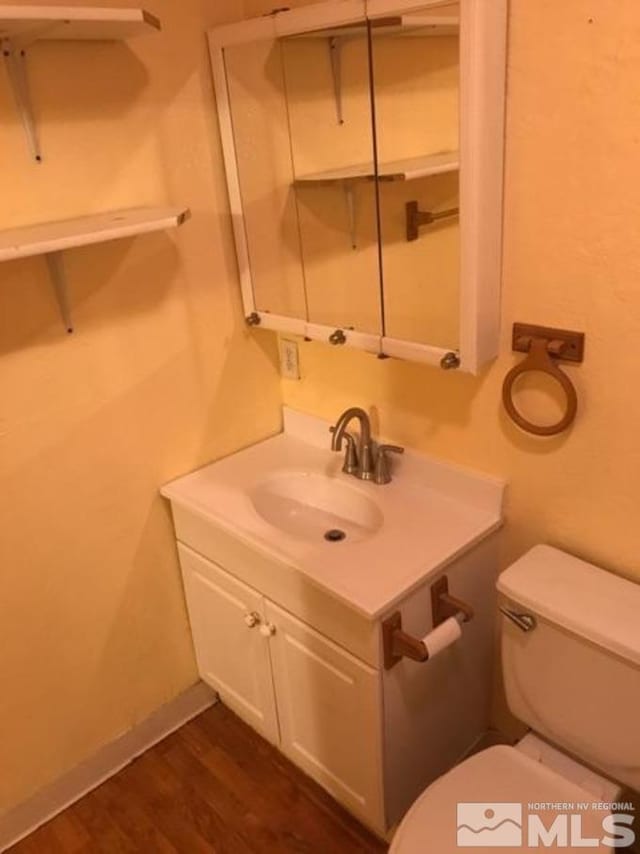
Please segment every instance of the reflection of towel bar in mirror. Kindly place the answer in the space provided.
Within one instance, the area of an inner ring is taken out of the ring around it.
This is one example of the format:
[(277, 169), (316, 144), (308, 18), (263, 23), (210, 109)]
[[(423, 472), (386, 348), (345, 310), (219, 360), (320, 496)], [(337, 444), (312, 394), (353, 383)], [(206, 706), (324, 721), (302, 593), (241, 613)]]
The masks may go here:
[(419, 236), (419, 230), (421, 226), (427, 226), (442, 220), (460, 216), (458, 207), (437, 212), (429, 211), (420, 211), (417, 200), (406, 203), (406, 237), (408, 242), (417, 240)]

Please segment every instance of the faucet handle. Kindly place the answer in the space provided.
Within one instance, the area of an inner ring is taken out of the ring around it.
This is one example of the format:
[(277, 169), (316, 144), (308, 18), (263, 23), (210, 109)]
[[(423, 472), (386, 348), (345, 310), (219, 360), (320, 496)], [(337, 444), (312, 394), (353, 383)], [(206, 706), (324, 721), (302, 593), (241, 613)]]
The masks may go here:
[(388, 455), (389, 453), (404, 454), (404, 448), (400, 446), (386, 444), (378, 445), (373, 481), (380, 486), (391, 482), (391, 474)]
[(382, 453), (383, 455), (389, 453), (404, 454), (405, 448), (401, 446), (387, 444), (382, 444), (378, 446), (378, 454)]

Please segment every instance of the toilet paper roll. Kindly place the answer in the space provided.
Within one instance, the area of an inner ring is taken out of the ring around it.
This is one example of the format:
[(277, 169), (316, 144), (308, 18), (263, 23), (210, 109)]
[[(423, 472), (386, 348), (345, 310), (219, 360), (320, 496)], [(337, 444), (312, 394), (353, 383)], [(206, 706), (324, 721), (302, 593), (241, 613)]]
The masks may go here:
[(451, 617), (442, 623), (435, 629), (423, 638), (423, 642), (428, 652), (430, 659), (457, 641), (462, 636), (462, 628), (457, 618)]

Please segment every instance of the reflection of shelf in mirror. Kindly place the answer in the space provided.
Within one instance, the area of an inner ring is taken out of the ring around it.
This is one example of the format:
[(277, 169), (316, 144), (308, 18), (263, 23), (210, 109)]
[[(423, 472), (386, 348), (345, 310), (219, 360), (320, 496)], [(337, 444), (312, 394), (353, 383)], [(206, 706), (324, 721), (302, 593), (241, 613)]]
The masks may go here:
[(65, 326), (70, 333), (73, 329), (66, 290), (66, 281), (61, 254), (64, 250), (176, 227), (185, 222), (191, 213), (185, 208), (135, 208), (65, 220), (44, 223), (0, 231), (0, 262), (25, 258), (38, 255), (45, 255)]
[[(389, 17), (371, 20), (372, 37), (387, 36), (411, 36), (416, 37), (457, 35), (459, 31), (459, 16), (455, 14), (430, 14), (424, 13)], [(286, 38), (292, 39), (327, 38), (343, 38), (363, 36), (367, 34), (367, 24), (363, 22), (298, 34)]]
[[(378, 176), (382, 181), (408, 181), (439, 174), (457, 171), (459, 167), (459, 155), (457, 151), (426, 155), (383, 163), (379, 165)], [(295, 186), (330, 184), (346, 181), (370, 181), (375, 179), (375, 171), (372, 163), (349, 166), (301, 176), (295, 179)]]

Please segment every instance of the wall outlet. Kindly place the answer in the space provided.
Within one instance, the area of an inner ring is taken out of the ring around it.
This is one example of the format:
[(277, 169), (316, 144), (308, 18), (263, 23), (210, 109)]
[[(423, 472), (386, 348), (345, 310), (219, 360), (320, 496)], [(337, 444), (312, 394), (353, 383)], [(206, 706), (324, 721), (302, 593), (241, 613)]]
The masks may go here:
[(280, 337), (280, 362), (281, 376), (288, 379), (296, 380), (300, 379), (299, 362), (298, 345), (296, 341)]

